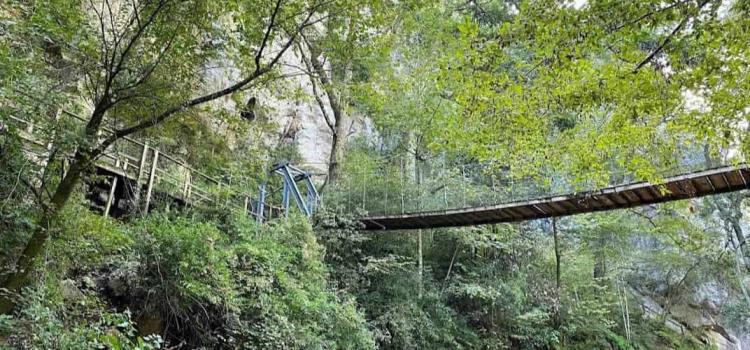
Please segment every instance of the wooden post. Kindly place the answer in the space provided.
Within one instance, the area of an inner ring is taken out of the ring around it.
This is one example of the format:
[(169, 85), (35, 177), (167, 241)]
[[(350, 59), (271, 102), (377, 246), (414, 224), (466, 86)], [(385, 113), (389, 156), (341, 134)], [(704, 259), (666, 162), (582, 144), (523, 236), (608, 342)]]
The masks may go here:
[[(103, 214), (104, 218), (108, 216), (113, 202), (116, 188), (118, 181), (118, 177), (115, 175), (112, 180), (105, 207)], [(116, 158), (115, 167), (119, 167), (120, 165), (120, 160)], [(124, 165), (127, 166), (127, 163)]]
[(154, 156), (153, 157), (148, 183), (145, 204), (144, 209), (144, 213), (147, 213), (150, 204), (153, 188), (155, 178), (157, 169), (157, 165), (159, 156), (159, 152), (156, 148), (153, 151)]
[(140, 203), (142, 182), (143, 178), (143, 172), (146, 162), (149, 148), (148, 143), (143, 143), (143, 149), (142, 153), (138, 167), (138, 170), (136, 178), (136, 187), (135, 194), (133, 200), (133, 204), (135, 208), (138, 208)]
[(149, 148), (147, 141), (143, 145), (143, 147), (142, 154), (140, 159), (136, 181), (138, 182), (142, 181), (144, 167), (145, 167), (147, 157)]
[(183, 187), (182, 195), (184, 200), (186, 205), (189, 198), (190, 193), (190, 189), (191, 175), (189, 169), (186, 173), (184, 186)]

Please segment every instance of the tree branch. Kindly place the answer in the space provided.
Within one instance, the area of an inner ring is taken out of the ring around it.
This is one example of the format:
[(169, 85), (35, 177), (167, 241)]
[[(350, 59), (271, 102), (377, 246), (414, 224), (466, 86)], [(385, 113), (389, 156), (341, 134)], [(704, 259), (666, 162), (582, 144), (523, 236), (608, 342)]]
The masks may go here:
[(135, 44), (145, 32), (148, 27), (153, 23), (159, 13), (163, 10), (166, 5), (168, 1), (159, 1), (159, 3), (157, 6), (147, 19), (145, 23), (139, 26), (134, 36), (129, 41), (127, 45), (123, 51), (120, 56), (117, 64), (114, 68), (112, 80), (114, 80), (114, 77), (122, 70), (122, 66), (127, 58), (128, 54)]
[(277, 16), (280, 11), (281, 4), (282, 0), (277, 0), (276, 4), (271, 16), (270, 20), (260, 46), (254, 58), (256, 70), (257, 72), (261, 66), (260, 61), (261, 59), (271, 33), (275, 25), (275, 21)]
[(304, 64), (306, 67), (307, 74), (310, 81), (312, 85), (313, 95), (322, 114), (327, 125), (330, 129), (332, 133), (335, 133), (335, 127), (333, 122), (331, 118), (327, 112), (324, 102), (320, 96), (317, 88), (317, 84), (315, 80), (318, 74), (314, 73), (314, 69), (310, 60), (304, 53), (304, 49), (301, 44), (298, 47), (300, 51), (300, 55)]
[[(670, 33), (658, 47), (654, 50), (643, 60), (636, 66), (632, 72), (633, 74), (637, 73), (640, 69), (648, 63), (668, 45), (676, 34), (680, 32), (687, 23), (687, 22), (694, 17), (688, 14)], [(698, 12), (707, 4), (711, 1), (710, 0), (706, 0), (701, 3), (697, 9)]]
[(621, 24), (612, 29), (614, 31), (618, 31), (628, 26), (636, 24), (643, 20), (648, 18), (652, 16), (663, 12), (668, 11), (676, 7), (681, 6), (688, 3), (693, 0), (684, 0), (672, 4), (665, 7), (650, 11), (642, 15), (637, 18), (627, 22)]
[[(133, 89), (146, 82), (147, 79), (152, 75), (155, 70), (160, 64), (166, 54), (171, 48), (174, 38), (170, 38), (163, 48), (159, 52), (157, 58), (153, 62), (153, 63), (146, 67), (139, 78), (133, 83), (121, 88), (117, 89), (116, 93), (122, 92), (128, 90)], [(113, 105), (123, 101), (115, 95), (115, 100), (113, 101)]]
[[(122, 36), (116, 39), (115, 46), (112, 51), (112, 57), (107, 66), (107, 78), (105, 82), (104, 92), (98, 99), (93, 113), (86, 126), (86, 135), (90, 137), (96, 132), (101, 124), (107, 111), (115, 104), (111, 97), (111, 90), (117, 76), (122, 70), (123, 65), (130, 51), (141, 37), (146, 30), (153, 22), (166, 5), (168, 1), (164, 0), (159, 2), (157, 6), (149, 16), (143, 25), (139, 26), (132, 38), (128, 42), (125, 48), (120, 54), (119, 58), (115, 64), (118, 48), (122, 40), (125, 38), (127, 30), (124, 30)], [(134, 15), (126, 26), (130, 26), (134, 21)], [(114, 22), (110, 24), (114, 27)], [(105, 0), (108, 6), (109, 2)]]
[(136, 124), (116, 131), (109, 137), (103, 141), (97, 149), (100, 154), (103, 151), (117, 140), (121, 138), (157, 125), (163, 122), (172, 116), (188, 109), (236, 92), (260, 77), (271, 71), (283, 55), (294, 42), (304, 29), (318, 22), (310, 20), (315, 13), (316, 6), (310, 8), (308, 13), (305, 18), (297, 27), (290, 37), (271, 61), (264, 67), (260, 68), (256, 67), (256, 70), (246, 78), (224, 89), (189, 100), (185, 101), (170, 108), (160, 114)]

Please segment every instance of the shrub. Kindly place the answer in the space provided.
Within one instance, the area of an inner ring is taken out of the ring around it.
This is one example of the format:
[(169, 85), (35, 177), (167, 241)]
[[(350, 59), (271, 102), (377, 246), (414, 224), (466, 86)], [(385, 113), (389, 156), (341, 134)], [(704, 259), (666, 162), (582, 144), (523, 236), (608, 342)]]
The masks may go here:
[(45, 287), (28, 290), (21, 302), (16, 316), (4, 316), (0, 321), (0, 348), (31, 349), (58, 349), (63, 350), (96, 349), (143, 350), (160, 349), (163, 342), (158, 335), (138, 337), (129, 310), (121, 313), (109, 311), (94, 295), (83, 296), (81, 301), (71, 306), (59, 301), (59, 297), (55, 296), (55, 290)]

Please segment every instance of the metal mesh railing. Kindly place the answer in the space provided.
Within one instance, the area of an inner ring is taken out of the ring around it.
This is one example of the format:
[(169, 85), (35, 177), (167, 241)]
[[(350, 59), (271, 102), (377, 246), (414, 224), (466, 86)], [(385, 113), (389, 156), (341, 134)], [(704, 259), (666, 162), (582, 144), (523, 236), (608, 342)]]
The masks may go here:
[[(342, 203), (341, 209), (349, 212), (362, 211), (372, 215), (389, 215), (436, 211), (496, 205), (599, 190), (604, 188), (626, 185), (647, 180), (625, 170), (607, 172), (597, 180), (576, 180), (562, 173), (554, 173), (543, 176), (515, 177), (506, 170), (478, 163), (464, 164), (440, 160), (432, 162), (406, 162), (400, 160), (371, 164), (362, 166), (364, 171), (349, 171), (327, 195), (326, 201)], [(685, 159), (676, 164), (650, 172), (650, 180), (656, 180), (715, 167), (701, 159)]]

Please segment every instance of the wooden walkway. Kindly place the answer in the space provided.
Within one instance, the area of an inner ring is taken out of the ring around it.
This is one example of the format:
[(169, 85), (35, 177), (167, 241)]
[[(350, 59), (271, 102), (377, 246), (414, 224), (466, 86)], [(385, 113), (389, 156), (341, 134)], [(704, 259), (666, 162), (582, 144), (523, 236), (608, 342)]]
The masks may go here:
[(627, 208), (742, 190), (750, 188), (750, 166), (745, 164), (737, 166), (727, 166), (679, 175), (666, 178), (662, 184), (654, 184), (647, 182), (642, 182), (559, 196), (546, 197), (495, 205), (447, 210), (364, 217), (358, 220), (363, 224), (363, 230), (396, 230), (467, 226), (524, 221), (529, 220)]
[[(209, 206), (221, 203), (237, 208), (254, 217), (260, 215), (256, 212), (257, 204), (251, 193), (243, 192), (230, 192), (230, 185), (193, 168), (183, 161), (143, 142), (129, 137), (125, 137), (107, 149), (96, 161), (94, 167), (95, 173), (109, 179), (106, 190), (108, 194), (103, 207), (103, 215), (107, 215), (116, 207), (126, 188), (132, 193), (126, 194), (143, 211), (148, 211), (152, 206), (152, 196), (158, 193), (181, 205), (188, 206)], [(29, 155), (34, 155), (40, 163), (44, 162), (53, 145), (49, 139), (50, 130), (39, 130), (43, 128), (28, 120), (10, 115), (7, 121), (16, 124), (20, 136)], [(281, 207), (267, 204), (263, 208), (263, 217), (267, 218), (280, 216)], [(61, 109), (56, 120), (65, 117), (70, 118), (81, 127), (86, 122), (83, 118)], [(105, 128), (102, 133), (108, 134), (113, 131)]]

